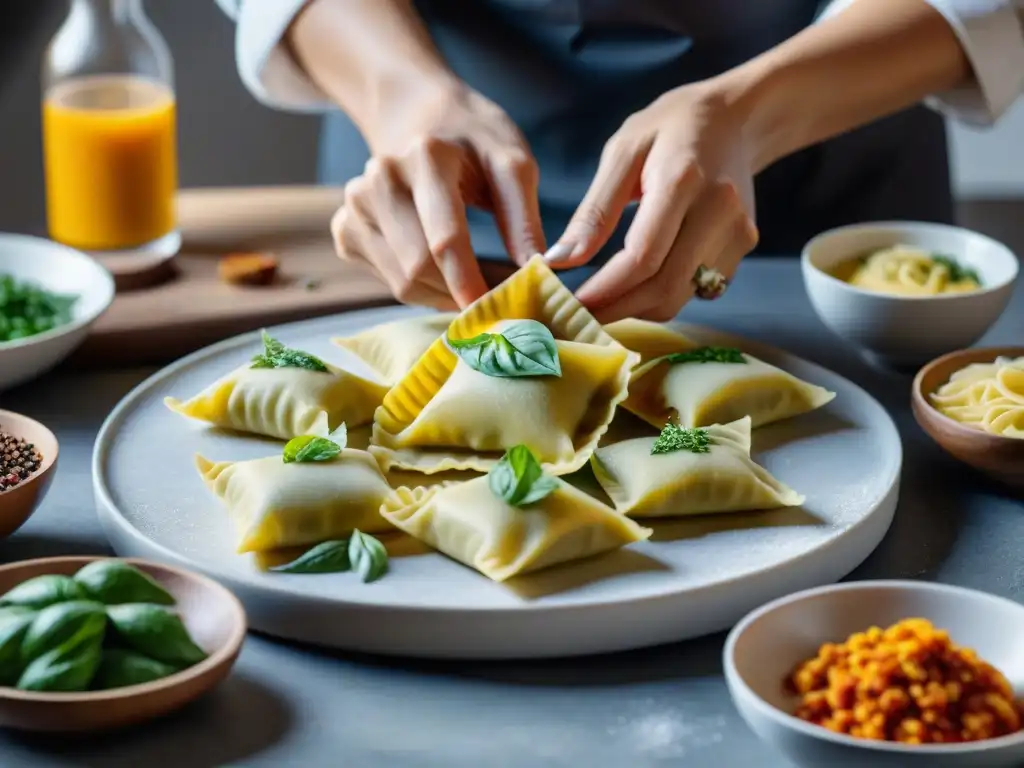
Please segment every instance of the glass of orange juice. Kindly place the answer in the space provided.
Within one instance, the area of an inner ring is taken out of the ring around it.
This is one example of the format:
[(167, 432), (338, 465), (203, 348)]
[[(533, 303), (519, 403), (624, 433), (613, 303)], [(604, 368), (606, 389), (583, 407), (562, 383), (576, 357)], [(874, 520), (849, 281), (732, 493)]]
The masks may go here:
[(141, 0), (71, 0), (68, 16), (46, 50), (43, 74), (43, 142), (48, 229), (53, 240), (110, 259), (169, 258), (178, 251), (181, 241), (176, 222), (175, 199), (177, 187), (176, 102), (173, 84), (173, 62), (165, 41), (146, 15)]

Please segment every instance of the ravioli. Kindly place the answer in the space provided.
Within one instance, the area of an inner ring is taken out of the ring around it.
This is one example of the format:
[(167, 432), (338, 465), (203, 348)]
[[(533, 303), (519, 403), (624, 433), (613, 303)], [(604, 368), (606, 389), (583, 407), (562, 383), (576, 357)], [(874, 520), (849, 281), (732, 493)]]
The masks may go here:
[(456, 339), (466, 339), (485, 331), (499, 321), (509, 319), (532, 319), (544, 323), (557, 339), (604, 346), (617, 346), (617, 342), (576, 298), (544, 261), (540, 255), (536, 255), (515, 273), (461, 312), (451, 323), (448, 335)]
[(333, 343), (354, 353), (370, 367), (381, 380), (392, 385), (401, 379), (413, 366), (433, 342), (444, 335), (457, 313), (441, 313), (395, 321), (377, 326), (352, 336), (332, 339)]
[(452, 322), (448, 335), (455, 340), (471, 339), (481, 334), (510, 333), (520, 320), (535, 321), (550, 330), (560, 366), (560, 375), (499, 376), (480, 372), (453, 351), (444, 337), (437, 339), (404, 378), (388, 393), (375, 415), (370, 450), (387, 473), (396, 468), (431, 474), (448, 470), (488, 471), (508, 447), (523, 443), (533, 451), (545, 469), (554, 474), (567, 474), (584, 466), (613, 418), (616, 406), (626, 398), (630, 370), (640, 359), (612, 339), (538, 256), (510, 278), (470, 306)]
[(329, 365), (326, 372), (294, 367), (268, 368), (253, 368), (247, 364), (227, 375), (184, 403), (170, 396), (163, 401), (172, 411), (222, 428), (287, 440), (300, 435), (325, 436), (343, 423), (353, 427), (368, 423), (388, 391), (387, 387)]
[(604, 326), (605, 331), (622, 345), (640, 355), (642, 364), (658, 357), (699, 347), (698, 343), (677, 330), (661, 323), (633, 318), (626, 318)]
[(398, 528), (451, 558), (471, 567), (498, 583), (515, 576), (605, 553), (648, 538), (652, 532), (559, 479), (555, 490), (536, 503), (523, 507), (512, 506), (492, 493), (487, 477), (483, 476), (468, 482), (414, 489), (398, 488), (387, 499), (381, 508), (381, 515)]
[(379, 510), (390, 489), (371, 455), (363, 451), (346, 449), (330, 461), (284, 463), (281, 456), (238, 462), (212, 462), (200, 456), (196, 456), (196, 465), (205, 483), (226, 507), (239, 535), (238, 553), (258, 552), (288, 547), (307, 546), (348, 536), (354, 528), (369, 534), (394, 529), (381, 516)]
[[(835, 393), (809, 383), (754, 357), (729, 348), (701, 346), (683, 334), (659, 324), (629, 318), (606, 326), (608, 333), (641, 356), (641, 364), (632, 371), (628, 398), (622, 406), (659, 428), (673, 420), (686, 427), (729, 423), (750, 415), (754, 427), (793, 417), (822, 407), (835, 397)], [(721, 362), (712, 353), (700, 359), (699, 352), (717, 350), (732, 353), (733, 362)], [(685, 362), (671, 362), (666, 357), (677, 353), (694, 353), (699, 359)]]
[(402, 469), (395, 469), (384, 474), (387, 484), (392, 488), (404, 487), (413, 488), (425, 487), (460, 482), (464, 482), (480, 477), (482, 473), (468, 470), (459, 470), (447, 471), (431, 474)]
[(746, 417), (730, 424), (710, 426), (704, 429), (709, 444), (706, 453), (683, 449), (651, 454), (659, 438), (643, 437), (618, 443), (598, 449), (591, 461), (595, 477), (620, 513), (637, 518), (673, 517), (703, 514), (760, 510), (802, 505), (805, 500), (803, 496), (779, 481), (750, 458), (751, 436), (751, 419)]

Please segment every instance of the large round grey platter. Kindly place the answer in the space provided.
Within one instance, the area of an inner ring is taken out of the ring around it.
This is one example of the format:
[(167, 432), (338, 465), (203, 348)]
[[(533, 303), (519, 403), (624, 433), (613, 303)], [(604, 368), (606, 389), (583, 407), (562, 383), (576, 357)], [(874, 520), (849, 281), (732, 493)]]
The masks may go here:
[[(351, 574), (287, 575), (260, 571), (248, 556), (235, 554), (236, 535), (224, 510), (205, 488), (193, 465), (196, 452), (214, 460), (241, 460), (277, 454), (280, 443), (209, 430), (166, 409), (164, 396), (188, 397), (251, 357), (259, 348), (258, 333), (228, 339), (178, 361), (143, 382), (116, 407), (99, 432), (93, 458), (93, 477), (98, 516), (118, 555), (148, 558), (205, 573), (232, 589), (246, 607), (252, 628), (275, 636), (347, 650), (438, 658), (535, 658), (611, 652), (688, 639), (728, 628), (752, 608), (794, 591), (838, 581), (873, 552), (889, 528), (897, 503), (903, 451), (897, 429), (883, 407), (861, 388), (830, 371), (773, 348), (701, 328), (681, 326), (688, 334), (706, 342), (735, 345), (800, 377), (836, 391), (836, 400), (817, 412), (754, 430), (754, 458), (780, 479), (807, 496), (802, 508), (674, 520), (658, 524), (651, 540), (605, 556), (525, 577), (502, 586), (435, 552), (393, 558), (387, 577), (366, 585)], [(359, 373), (369, 373), (359, 360), (332, 344), (329, 339), (423, 311), (395, 306), (270, 328), (274, 337)]]

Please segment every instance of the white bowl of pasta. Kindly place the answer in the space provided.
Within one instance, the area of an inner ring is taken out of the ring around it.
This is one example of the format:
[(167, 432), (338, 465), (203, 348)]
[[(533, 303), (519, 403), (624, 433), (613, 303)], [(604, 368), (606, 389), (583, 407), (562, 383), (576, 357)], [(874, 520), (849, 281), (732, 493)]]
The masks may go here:
[(965, 349), (942, 356), (923, 367), (914, 379), (912, 394), (912, 406), (915, 418), (923, 430), (950, 455), (1017, 491), (1024, 493), (1024, 346)]
[(873, 359), (895, 367), (918, 366), (942, 354), (973, 345), (996, 322), (1008, 304), (1019, 270), (1018, 258), (1006, 246), (985, 235), (954, 226), (913, 222), (879, 222), (851, 225), (827, 231), (810, 240), (802, 252), (802, 270), (807, 293), (817, 314), (829, 329)]

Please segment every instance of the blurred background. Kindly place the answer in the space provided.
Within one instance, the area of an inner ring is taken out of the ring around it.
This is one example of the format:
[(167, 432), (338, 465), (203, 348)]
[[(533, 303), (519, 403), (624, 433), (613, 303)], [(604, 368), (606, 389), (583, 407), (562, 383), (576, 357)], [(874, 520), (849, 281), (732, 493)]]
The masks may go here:
[[(314, 183), (318, 119), (278, 113), (260, 106), (241, 85), (234, 66), (234, 27), (211, 0), (149, 0), (147, 10), (171, 46), (175, 58), (179, 121), (180, 179), (182, 186), (229, 186)], [(67, 4), (50, 0), (4, 0), (4, 44), (0, 48), (0, 231), (44, 232), (44, 208), (40, 138), (39, 71), (44, 47), (64, 18)], [(1024, 101), (993, 130), (979, 131), (953, 125), (951, 140), (955, 182), (960, 202), (960, 223), (991, 234), (1024, 254)]]

